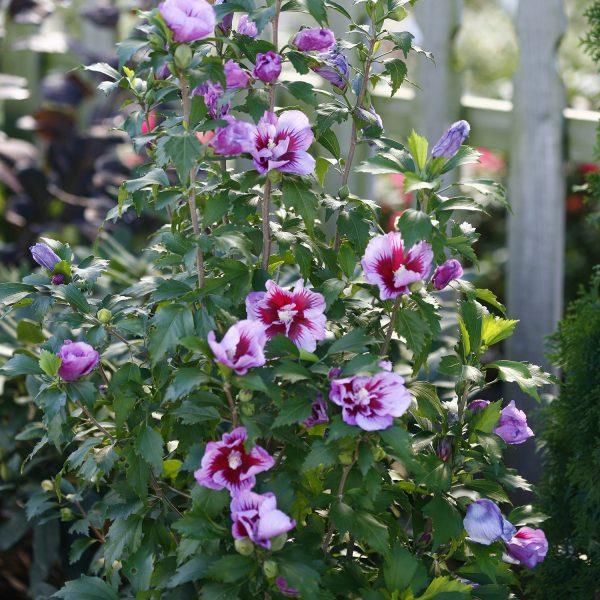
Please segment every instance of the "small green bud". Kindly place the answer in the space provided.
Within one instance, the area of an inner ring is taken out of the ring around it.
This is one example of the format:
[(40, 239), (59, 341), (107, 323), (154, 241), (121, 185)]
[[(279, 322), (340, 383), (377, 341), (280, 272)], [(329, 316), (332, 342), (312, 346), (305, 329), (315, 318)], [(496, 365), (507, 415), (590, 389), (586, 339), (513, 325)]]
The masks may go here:
[(146, 81), (142, 80), (143, 79), (137, 77), (135, 78), (134, 78), (131, 84), (134, 91), (139, 95), (141, 95), (145, 93), (147, 89), (147, 85)]
[(263, 565), (263, 571), (265, 575), (268, 579), (272, 579), (276, 577), (279, 571), (278, 566), (276, 562), (272, 560), (267, 560)]
[(254, 551), (254, 545), (252, 541), (246, 537), (242, 539), (236, 539), (234, 542), (234, 547), (238, 553), (244, 556), (250, 556)]
[(338, 191), (338, 195), (340, 199), (344, 200), (348, 198), (350, 194), (350, 191), (347, 185), (343, 185), (345, 186), (340, 187)]
[(253, 399), (253, 392), (250, 390), (243, 389), (238, 394), (238, 398), (241, 403), (248, 402)]
[(61, 519), (64, 523), (65, 522), (71, 521), (75, 519), (75, 516), (73, 512), (70, 508), (61, 508), (60, 511)]
[(378, 462), (379, 461), (383, 460), (387, 455), (387, 454), (384, 449), (379, 446), (375, 448), (374, 455), (374, 460)]
[(423, 281), (420, 280), (409, 284), (409, 288), (411, 292), (415, 292), (420, 291), (423, 287), (424, 286)]
[(0, 466), (0, 477), (5, 481), (10, 479), (11, 474), (10, 470), (6, 464), (7, 463), (2, 463)]
[(54, 491), (54, 485), (52, 481), (48, 479), (44, 479), (40, 484), (43, 491), (47, 492), (51, 492)]
[(281, 550), (287, 541), (288, 537), (287, 538), (287, 533), (283, 533), (271, 539), (271, 551), (275, 552)]
[(180, 44), (176, 49), (174, 55), (174, 60), (176, 67), (183, 70), (188, 68), (192, 61), (193, 55), (191, 48), (185, 44)]
[(276, 170), (272, 170), (268, 172), (267, 176), (269, 179), (273, 184), (277, 184), (282, 179), (282, 175), (280, 171)]
[(243, 415), (248, 416), (253, 416), (255, 412), (255, 409), (254, 404), (246, 402), (241, 404), (240, 409)]
[(344, 451), (346, 452), (342, 452), (338, 455), (338, 459), (342, 465), (348, 465), (352, 464), (353, 460), (353, 456), (352, 452)]
[(97, 313), (97, 317), (100, 322), (104, 324), (108, 324), (110, 322), (112, 315), (111, 311), (105, 308), (101, 308)]

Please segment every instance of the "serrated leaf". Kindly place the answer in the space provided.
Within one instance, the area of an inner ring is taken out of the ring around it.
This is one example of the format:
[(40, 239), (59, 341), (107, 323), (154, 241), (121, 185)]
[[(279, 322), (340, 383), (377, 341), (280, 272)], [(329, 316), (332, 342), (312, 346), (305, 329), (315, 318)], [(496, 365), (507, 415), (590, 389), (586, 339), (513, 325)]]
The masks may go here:
[(306, 0), (307, 9), (313, 18), (321, 25), (326, 25), (328, 21), (327, 18), (327, 12), (323, 0)]
[(385, 62), (384, 74), (388, 74), (391, 79), (391, 96), (394, 96), (404, 81), (408, 71), (406, 63), (402, 59), (396, 58)]
[(170, 304), (160, 309), (155, 315), (152, 320), (154, 329), (150, 336), (148, 347), (152, 360), (154, 364), (160, 360), (168, 351), (174, 349), (177, 345), (180, 339), (194, 334), (194, 328), (192, 314), (188, 306), (180, 304)]
[(283, 181), (282, 190), (282, 199), (285, 206), (292, 209), (302, 217), (308, 232), (312, 235), (314, 228), (314, 223), (317, 212), (317, 196), (311, 191), (309, 186), (302, 180), (290, 177), (286, 177)]
[(510, 336), (513, 332), (516, 325), (519, 321), (517, 320), (504, 319), (488, 314), (484, 314), (483, 317), (481, 337), (483, 345), (490, 346)]
[(423, 514), (432, 519), (433, 525), (433, 552), (437, 551), (440, 545), (448, 543), (451, 540), (459, 538), (463, 531), (463, 521), (462, 517), (456, 508), (451, 505), (449, 501), (440, 495), (437, 495), (423, 507)]
[(389, 555), (386, 559), (383, 571), (387, 590), (391, 592), (405, 590), (409, 585), (416, 572), (418, 565), (418, 560), (410, 551), (403, 547), (400, 543), (396, 542), (390, 551)]
[(80, 579), (67, 582), (63, 588), (54, 594), (54, 597), (66, 600), (119, 600), (117, 594), (108, 584), (98, 577), (90, 577), (83, 574)]
[(545, 372), (539, 367), (530, 363), (504, 360), (500, 360), (485, 365), (486, 368), (493, 368), (498, 369), (498, 377), (505, 382), (514, 382), (526, 393), (539, 401), (540, 399), (537, 390), (538, 387), (557, 382), (556, 378), (550, 374)]
[(413, 129), (407, 140), (407, 145), (418, 169), (422, 171), (427, 161), (428, 145), (427, 139), (419, 135)]
[(426, 340), (426, 336), (430, 334), (430, 329), (428, 323), (422, 318), (420, 314), (413, 310), (402, 308), (397, 313), (395, 327), (396, 332), (406, 340), (406, 346), (416, 354), (420, 352)]
[(23, 354), (16, 354), (0, 367), (0, 375), (4, 375), (10, 377), (15, 377), (21, 375), (38, 375), (43, 373), (38, 363), (38, 361), (31, 357)]
[(337, 453), (334, 448), (326, 446), (324, 440), (316, 439), (313, 444), (311, 450), (304, 461), (302, 467), (302, 472), (315, 468), (323, 466), (324, 467), (329, 467), (333, 465), (337, 462)]
[(44, 373), (51, 377), (55, 377), (58, 373), (59, 368), (61, 363), (61, 359), (53, 353), (47, 350), (42, 350), (40, 354), (39, 366)]
[(396, 228), (401, 232), (406, 249), (414, 245), (417, 241), (429, 239), (433, 227), (429, 216), (424, 212), (408, 208), (404, 210), (397, 222)]
[(333, 342), (327, 351), (327, 356), (338, 353), (345, 352), (359, 352), (372, 343), (372, 339), (367, 335), (363, 329), (358, 328), (350, 331), (339, 339)]
[(144, 426), (136, 438), (134, 444), (136, 452), (143, 460), (151, 466), (156, 473), (162, 472), (163, 456), (163, 440), (160, 434), (156, 430), (149, 426)]

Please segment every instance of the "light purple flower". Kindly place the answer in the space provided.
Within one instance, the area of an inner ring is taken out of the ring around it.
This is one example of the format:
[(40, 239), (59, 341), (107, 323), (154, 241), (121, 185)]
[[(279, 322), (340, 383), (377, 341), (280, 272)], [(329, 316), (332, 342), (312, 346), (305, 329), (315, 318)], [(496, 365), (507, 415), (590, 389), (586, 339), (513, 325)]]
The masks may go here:
[(347, 88), (350, 75), (350, 67), (347, 59), (343, 53), (336, 48), (332, 48), (328, 52), (320, 54), (316, 57), (320, 64), (316, 66), (311, 67), (313, 71), (317, 73), (334, 86), (344, 92)]
[(262, 174), (272, 170), (301, 175), (307, 175), (313, 173), (315, 169), (316, 161), (307, 151), (313, 141), (314, 137), (308, 118), (303, 112), (296, 110), (289, 110), (282, 113), (279, 119), (273, 112), (265, 112), (257, 126), (254, 140), (255, 148), (252, 153), (256, 170)]
[(361, 263), (364, 271), (365, 278), (369, 283), (379, 285), (381, 300), (395, 298), (401, 294), (406, 294), (410, 293), (409, 285), (427, 278), (429, 274), (433, 257), (431, 246), (426, 242), (420, 241), (406, 251), (400, 232), (390, 232), (383, 235), (376, 236), (370, 240)]
[(237, 28), (238, 33), (252, 38), (256, 38), (258, 34), (257, 26), (254, 22), (249, 20), (247, 14), (242, 14), (240, 17)]
[(73, 381), (89, 374), (100, 360), (100, 354), (90, 345), (84, 342), (73, 342), (70, 340), (65, 340), (57, 355), (61, 359), (61, 363), (58, 372), (61, 378), (67, 381)]
[(299, 31), (294, 38), (293, 43), (297, 49), (304, 52), (309, 51), (328, 51), (335, 43), (335, 35), (330, 29), (315, 27), (313, 28), (306, 28)]
[(472, 414), (476, 414), (476, 413), (485, 409), (490, 403), (489, 401), (482, 399), (475, 399), (470, 402), (467, 408)]
[(48, 245), (41, 243), (37, 243), (29, 248), (33, 259), (36, 263), (48, 270), (52, 272), (56, 264), (62, 260)]
[(247, 87), (250, 77), (247, 71), (246, 71), (236, 62), (232, 58), (224, 64), (224, 71), (226, 79), (227, 89), (241, 89)]
[(393, 423), (393, 418), (402, 416), (409, 407), (412, 401), (412, 397), (404, 385), (404, 379), (398, 374), (383, 371), (372, 377), (357, 376), (331, 381), (329, 399), (336, 404), (342, 407), (342, 418), (348, 425), (356, 425), (367, 431), (382, 430), (390, 427)]
[(499, 539), (506, 541), (510, 540), (517, 530), (511, 523), (504, 518), (499, 508), (495, 503), (488, 499), (480, 499), (470, 504), (467, 508), (466, 515), (463, 521), (464, 527), (470, 539), (475, 542), (486, 545), (490, 545), (495, 541)]
[(277, 80), (282, 70), (282, 60), (281, 56), (273, 51), (269, 51), (266, 53), (257, 53), (256, 58), (255, 67), (253, 71), (253, 76), (258, 79), (266, 83), (272, 83)]
[(203, 96), (204, 102), (208, 111), (209, 116), (213, 119), (218, 119), (224, 117), (229, 111), (231, 103), (223, 101), (223, 89), (220, 83), (214, 83), (209, 80), (193, 89), (192, 96), (199, 95)]
[(224, 156), (236, 156), (245, 153), (251, 153), (254, 148), (254, 141), (255, 127), (252, 125), (243, 121), (237, 120), (229, 115), (222, 118), (228, 122), (228, 126), (217, 129), (214, 136), (210, 142), (210, 146), (214, 149), (215, 153)]
[(198, 484), (208, 488), (217, 490), (228, 489), (233, 496), (244, 490), (250, 490), (256, 483), (256, 474), (272, 468), (275, 462), (265, 449), (260, 446), (255, 446), (248, 454), (243, 446), (247, 438), (247, 433), (245, 427), (238, 427), (230, 433), (225, 433), (219, 442), (208, 442), (201, 464), (201, 468), (195, 471), (194, 475)]
[(322, 394), (318, 393), (312, 404), (311, 411), (311, 415), (307, 419), (303, 421), (303, 424), (307, 429), (317, 425), (329, 422), (329, 418), (327, 412), (326, 404), (323, 398)]
[(253, 542), (267, 549), (271, 547), (271, 539), (291, 530), (297, 524), (289, 516), (277, 509), (276, 498), (273, 493), (258, 494), (245, 489), (233, 497), (231, 504), (231, 516), (233, 521), (232, 532), (234, 539), (241, 539), (248, 538)]
[(159, 4), (159, 10), (166, 24), (174, 32), (174, 40), (178, 42), (190, 42), (202, 39), (207, 37), (213, 33), (216, 23), (216, 19), (214, 10), (210, 4), (205, 0), (166, 0)]
[(326, 305), (324, 297), (320, 294), (309, 290), (304, 287), (304, 281), (299, 279), (292, 290), (285, 290), (269, 279), (266, 284), (266, 292), (251, 292), (246, 299), (247, 315), (249, 319), (260, 321), (266, 328), (266, 334), (269, 339), (279, 334), (283, 334), (291, 339), (296, 346), (311, 352), (315, 350), (317, 341), (323, 340), (325, 336), (326, 317), (324, 313)]
[(208, 343), (215, 356), (215, 361), (233, 369), (237, 375), (245, 375), (249, 368), (258, 367), (265, 365), (264, 349), (267, 339), (264, 326), (259, 321), (242, 320), (231, 326), (224, 336), (221, 342), (217, 344), (214, 332), (209, 332), (207, 338)]
[(507, 542), (506, 547), (509, 555), (531, 570), (539, 563), (545, 559), (548, 549), (548, 543), (545, 535), (542, 530), (528, 527), (523, 527)]
[(295, 588), (289, 587), (285, 578), (280, 576), (276, 578), (275, 582), (280, 592), (285, 595), (292, 596), (300, 596), (299, 590)]
[(442, 136), (435, 145), (432, 150), (432, 157), (435, 158), (442, 157), (451, 158), (457, 153), (460, 147), (469, 135), (470, 131), (469, 123), (463, 120), (461, 120), (451, 125)]
[(521, 444), (534, 435), (533, 431), (528, 426), (526, 416), (524, 412), (516, 408), (515, 403), (513, 399), (506, 407), (502, 409), (499, 421), (493, 431), (499, 436), (508, 444)]
[(432, 284), (435, 290), (442, 290), (452, 281), (463, 276), (463, 270), (459, 261), (455, 259), (448, 259), (441, 265), (436, 268), (432, 277)]

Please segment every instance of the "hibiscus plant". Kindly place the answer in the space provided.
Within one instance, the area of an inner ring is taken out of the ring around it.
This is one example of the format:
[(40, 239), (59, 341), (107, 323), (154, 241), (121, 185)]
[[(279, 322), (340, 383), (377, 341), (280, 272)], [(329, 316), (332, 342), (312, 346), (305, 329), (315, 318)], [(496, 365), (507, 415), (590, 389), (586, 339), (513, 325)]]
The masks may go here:
[[(357, 0), (350, 15), (343, 3), (320, 0), (282, 2), (168, 0), (141, 15), (136, 37), (119, 45), (119, 70), (100, 63), (87, 68), (105, 74), (104, 93), (126, 90), (130, 95), (123, 126), (145, 161), (134, 179), (123, 183), (108, 222), (128, 211), (149, 212), (161, 224), (148, 241), (149, 272), (126, 288), (101, 256), (76, 256), (66, 244), (44, 238), (31, 251), (41, 269), (18, 283), (0, 284), (2, 306), (37, 327), (41, 338), (16, 353), (1, 369), (40, 410), (43, 422), (30, 425), (22, 439), (37, 439), (28, 462), (53, 445), (64, 454), (64, 463), (27, 502), (28, 516), (69, 523), (70, 559), (81, 571), (54, 596), (71, 600), (157, 599), (354, 598), (366, 599), (507, 598), (519, 585), (519, 574), (543, 560), (548, 546), (532, 507), (511, 508), (510, 491), (528, 489), (527, 482), (503, 463), (503, 450), (534, 435), (515, 402), (478, 398), (485, 391), (519, 389), (533, 396), (551, 378), (535, 365), (504, 360), (486, 361), (487, 349), (510, 335), (516, 324), (490, 290), (478, 289), (462, 274), (464, 265), (476, 266), (476, 230), (457, 216), (506, 200), (500, 187), (489, 181), (452, 182), (459, 166), (477, 161), (479, 153), (465, 145), (470, 126), (462, 120), (449, 127), (429, 153), (427, 140), (414, 132), (404, 141), (387, 138), (371, 97), (376, 86), (394, 95), (405, 79), (407, 55), (420, 52), (411, 34), (388, 30), (386, 25), (402, 21), (415, 0)], [(377, 204), (352, 194), (350, 176), (357, 178), (399, 172), (414, 200), (386, 234), (379, 225)], [(306, 25), (285, 41), (279, 31), (280, 14), (290, 11)], [(333, 10), (346, 22), (349, 39), (336, 39), (327, 22)], [(345, 145), (337, 136), (346, 127)]]

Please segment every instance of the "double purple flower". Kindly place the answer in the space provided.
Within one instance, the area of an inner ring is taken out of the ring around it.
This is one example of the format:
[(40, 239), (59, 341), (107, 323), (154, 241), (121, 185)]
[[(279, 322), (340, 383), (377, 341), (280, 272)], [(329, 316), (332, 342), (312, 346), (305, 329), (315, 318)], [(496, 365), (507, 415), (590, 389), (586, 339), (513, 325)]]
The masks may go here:
[(508, 444), (521, 444), (534, 435), (533, 431), (528, 427), (526, 414), (517, 408), (513, 399), (506, 407), (502, 409), (500, 418), (496, 426), (493, 431), (503, 439)]
[(246, 71), (237, 63), (232, 58), (224, 64), (224, 72), (226, 80), (227, 89), (242, 89), (248, 86), (250, 77), (247, 71)]
[(57, 355), (61, 360), (61, 363), (58, 372), (61, 378), (67, 381), (73, 381), (89, 374), (100, 360), (100, 354), (90, 345), (84, 342), (73, 342), (70, 340), (65, 340)]
[(258, 53), (256, 56), (256, 60), (255, 67), (253, 71), (253, 76), (258, 79), (266, 83), (272, 83), (277, 80), (282, 70), (282, 60), (281, 56), (273, 51), (269, 51), (266, 53)]
[(293, 43), (297, 49), (304, 52), (311, 51), (320, 51), (320, 52), (328, 50), (335, 44), (335, 35), (330, 29), (316, 27), (314, 28), (306, 28), (299, 31), (294, 38)]
[(174, 40), (177, 42), (191, 42), (205, 38), (213, 33), (216, 23), (216, 19), (214, 10), (210, 4), (205, 0), (166, 0), (159, 4), (159, 10), (166, 24), (174, 32)]
[(215, 134), (210, 143), (216, 154), (223, 156), (236, 156), (245, 153), (251, 153), (254, 148), (254, 139), (255, 127), (249, 123), (236, 119), (229, 115), (227, 115), (222, 118), (228, 122), (227, 126), (216, 129)]
[(222, 98), (223, 96), (223, 89), (220, 83), (208, 80), (192, 90), (192, 96), (199, 95), (203, 97), (209, 116), (213, 119), (219, 119), (228, 114), (230, 108), (230, 104), (228, 101), (224, 102)]
[(242, 14), (240, 17), (237, 28), (237, 33), (253, 38), (256, 38), (258, 34), (257, 26), (254, 22), (249, 20), (247, 14)]
[(545, 558), (548, 550), (548, 543), (545, 535), (542, 530), (528, 527), (522, 527), (506, 544), (508, 554), (526, 567), (532, 569)]

